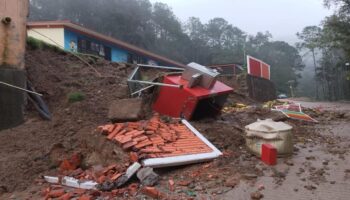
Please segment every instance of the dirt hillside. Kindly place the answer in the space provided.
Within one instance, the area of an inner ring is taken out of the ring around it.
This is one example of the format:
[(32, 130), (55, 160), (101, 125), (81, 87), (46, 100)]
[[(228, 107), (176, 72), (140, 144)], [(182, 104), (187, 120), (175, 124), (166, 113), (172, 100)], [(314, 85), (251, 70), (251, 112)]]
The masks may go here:
[[(114, 162), (125, 163), (128, 157), (121, 149), (103, 137), (98, 137), (94, 132), (97, 126), (108, 123), (107, 114), (110, 102), (114, 100), (128, 98), (128, 91), (126, 79), (133, 67), (124, 64), (112, 63), (106, 61), (86, 58), (91, 67), (74, 56), (48, 47), (43, 48), (35, 49), (29, 48), (26, 55), (27, 75), (37, 92), (44, 94), (45, 99), (53, 116), (51, 121), (42, 120), (31, 104), (27, 105), (26, 119), (25, 123), (18, 127), (0, 132), (0, 195), (10, 196), (15, 193), (22, 197), (33, 199), (40, 197), (40, 188), (33, 188), (33, 186), (38, 185), (36, 180), (43, 175), (57, 175), (57, 166), (62, 159), (69, 156), (73, 153), (80, 153), (83, 157), (83, 167), (90, 167), (96, 165), (107, 165)], [(259, 159), (248, 152), (245, 146), (244, 134), (243, 130), (245, 126), (259, 119), (271, 118), (276, 119), (282, 119), (294, 127), (295, 141), (307, 141), (308, 137), (314, 140), (324, 141), (326, 139), (315, 132), (312, 124), (284, 119), (280, 114), (264, 108), (241, 95), (231, 94), (227, 106), (236, 103), (248, 103), (252, 106), (249, 108), (226, 113), (214, 119), (205, 119), (191, 123), (225, 154), (224, 156), (208, 164), (201, 164), (161, 170), (156, 170), (162, 177), (158, 185), (162, 191), (172, 193), (168, 188), (168, 180), (173, 178), (176, 183), (186, 181), (191, 184), (184, 186), (179, 186), (174, 193), (191, 197), (194, 191), (204, 198), (208, 196), (222, 194), (235, 187), (241, 179), (250, 179), (263, 174), (262, 169), (258, 168)], [(80, 94), (80, 101), (68, 101), (72, 94)], [(322, 123), (331, 116), (326, 113), (319, 119)], [(98, 76), (94, 69), (101, 73), (102, 77)], [(275, 178), (280, 181), (281, 177), (277, 174)], [(312, 117), (318, 115), (311, 112)]]
[[(53, 116), (52, 121), (44, 121), (29, 103), (25, 123), (18, 127), (0, 132), (0, 180), (1, 184), (7, 191), (24, 190), (29, 185), (41, 174), (55, 168), (57, 163), (53, 162), (66, 153), (73, 152), (81, 152), (86, 156), (95, 150), (88, 146), (91, 142), (91, 137), (89, 136), (97, 126), (108, 122), (106, 118), (108, 109), (109, 102), (115, 99), (128, 98), (126, 79), (128, 71), (125, 65), (107, 62), (103, 60), (91, 60), (89, 61), (102, 75), (108, 78), (99, 78), (91, 68), (72, 55), (49, 48), (42, 49), (28, 49), (26, 56), (26, 62), (28, 78), (32, 83), (37, 92), (44, 94), (45, 99)], [(103, 149), (99, 149), (99, 153), (105, 153), (103, 162), (109, 162), (108, 159), (113, 160), (119, 160), (123, 158), (123, 154), (119, 155), (114, 155), (109, 152), (103, 152)], [(71, 93), (78, 93), (84, 95), (84, 100), (78, 102), (70, 103), (68, 99)], [(94, 144), (102, 147), (106, 144)], [(92, 141), (96, 143), (100, 141)]]

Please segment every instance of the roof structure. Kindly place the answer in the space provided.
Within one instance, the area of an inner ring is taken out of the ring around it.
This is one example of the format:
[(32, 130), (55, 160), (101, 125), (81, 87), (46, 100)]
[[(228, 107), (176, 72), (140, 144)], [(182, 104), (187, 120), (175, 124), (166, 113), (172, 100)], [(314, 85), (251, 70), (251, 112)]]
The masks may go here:
[(181, 63), (162, 56), (156, 54), (135, 46), (122, 41), (102, 34), (84, 27), (73, 23), (68, 20), (63, 20), (65, 21), (41, 21), (29, 22), (27, 23), (27, 27), (28, 29), (39, 28), (64, 28), (87, 35), (94, 38), (113, 44), (120, 47), (121, 48), (138, 54), (146, 56), (157, 61), (165, 62), (166, 63), (173, 65), (177, 67), (183, 67), (187, 66)]
[(241, 64), (233, 63), (229, 63), (225, 64), (215, 64), (208, 66), (212, 68), (221, 67), (236, 67), (240, 69), (240, 70), (244, 70), (243, 69)]

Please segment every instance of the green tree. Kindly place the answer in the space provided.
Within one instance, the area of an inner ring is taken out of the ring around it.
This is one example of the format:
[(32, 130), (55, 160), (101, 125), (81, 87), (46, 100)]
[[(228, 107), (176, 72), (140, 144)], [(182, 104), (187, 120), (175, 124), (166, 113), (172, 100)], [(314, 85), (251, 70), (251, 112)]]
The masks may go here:
[(302, 77), (300, 73), (303, 69), (305, 67), (302, 61), (302, 59), (297, 49), (285, 42), (277, 41), (272, 42), (267, 42), (262, 45), (253, 55), (263, 60), (267, 63), (271, 65), (271, 79), (276, 85), (278, 91), (282, 93), (289, 93), (289, 82), (293, 82), (293, 87), (296, 87), (298, 83), (298, 79)]
[[(320, 41), (322, 30), (320, 27), (316, 26), (308, 26), (304, 28), (301, 33), (297, 33), (297, 37), (303, 42), (297, 43), (297, 47), (300, 49), (305, 49), (311, 52), (314, 66), (314, 71), (316, 76), (317, 72), (317, 68), (316, 51), (319, 47), (320, 45)], [(316, 99), (319, 99), (318, 85), (316, 82), (315, 87)]]

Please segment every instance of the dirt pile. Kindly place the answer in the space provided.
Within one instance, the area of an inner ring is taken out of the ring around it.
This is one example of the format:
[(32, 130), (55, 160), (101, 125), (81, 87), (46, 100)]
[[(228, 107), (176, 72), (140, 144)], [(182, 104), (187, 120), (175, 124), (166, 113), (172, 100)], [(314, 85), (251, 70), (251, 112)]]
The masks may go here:
[[(94, 129), (99, 125), (107, 122), (107, 114), (110, 101), (128, 97), (126, 78), (130, 70), (126, 65), (91, 59), (88, 62), (105, 77), (98, 77), (90, 67), (72, 55), (46, 47), (42, 49), (28, 49), (26, 56), (27, 75), (37, 92), (44, 94), (45, 99), (53, 116), (53, 121), (45, 121), (41, 119), (36, 111), (29, 104), (25, 123), (18, 127), (0, 132), (0, 155), (1, 159), (0, 172), (0, 181), (5, 191), (24, 190), (41, 174), (55, 168), (57, 164), (54, 160), (74, 152), (80, 152), (87, 157), (87, 164), (96, 162), (107, 163), (124, 159), (125, 155), (110, 152), (116, 147), (107, 148), (109, 144), (102, 139), (90, 137)], [(72, 97), (79, 95), (81, 99), (76, 100)]]

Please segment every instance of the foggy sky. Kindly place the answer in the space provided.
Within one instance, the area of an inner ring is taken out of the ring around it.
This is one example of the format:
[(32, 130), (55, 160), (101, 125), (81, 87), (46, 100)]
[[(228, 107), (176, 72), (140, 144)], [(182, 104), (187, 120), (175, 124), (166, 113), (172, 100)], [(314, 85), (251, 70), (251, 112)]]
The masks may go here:
[(259, 31), (263, 32), (268, 31), (273, 35), (273, 40), (283, 40), (293, 44), (297, 41), (295, 34), (303, 29), (303, 27), (311, 25), (319, 25), (324, 18), (333, 12), (323, 7), (323, 0), (151, 0), (152, 3), (157, 2), (162, 2), (167, 4), (172, 7), (174, 12), (179, 19), (184, 23), (191, 16), (199, 17), (202, 21), (202, 23), (206, 23), (210, 19), (217, 17), (221, 17), (225, 19), (235, 26), (250, 34), (254, 34)]

